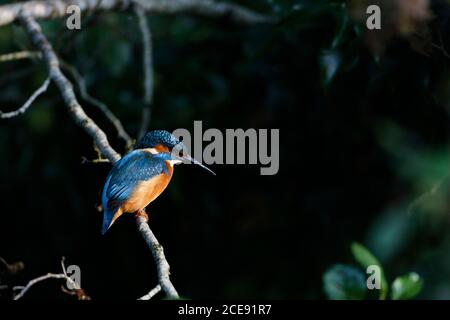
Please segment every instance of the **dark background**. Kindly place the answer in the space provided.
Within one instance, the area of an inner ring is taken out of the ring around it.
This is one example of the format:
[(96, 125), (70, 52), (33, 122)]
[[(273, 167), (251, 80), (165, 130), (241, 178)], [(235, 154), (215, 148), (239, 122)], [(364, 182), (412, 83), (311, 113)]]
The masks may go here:
[[(409, 36), (395, 30), (376, 39), (351, 12), (354, 4), (340, 5), (346, 1), (239, 1), (255, 10), (279, 17), (275, 25), (235, 26), (228, 21), (181, 15), (175, 17), (149, 16), (154, 44), (155, 92), (150, 129), (193, 128), (193, 120), (203, 120), (203, 128), (280, 128), (280, 170), (276, 176), (259, 176), (259, 165), (212, 165), (217, 177), (195, 166), (178, 166), (168, 189), (148, 209), (151, 227), (163, 246), (172, 270), (172, 280), (182, 296), (190, 298), (325, 298), (321, 277), (333, 263), (353, 263), (349, 246), (354, 240), (365, 244), (383, 263), (389, 282), (401, 274), (415, 270), (425, 281), (420, 297), (428, 299), (450, 299), (450, 231), (448, 167), (449, 160), (450, 58), (442, 48), (450, 48), (449, 4), (445, 1), (430, 1), (434, 18), (427, 23), (432, 49), (419, 51)], [(96, 158), (91, 138), (72, 121), (53, 83), (24, 115), (0, 122), (0, 255), (9, 262), (24, 261), (25, 270), (7, 281), (17, 286), (48, 272), (60, 272), (60, 258), (65, 255), (67, 264), (78, 264), (82, 271), (82, 286), (93, 299), (118, 298), (136, 299), (157, 284), (153, 258), (136, 229), (133, 216), (122, 216), (105, 236), (100, 235), (102, 215), (96, 208), (110, 164), (82, 163), (82, 157)], [(60, 57), (77, 67), (87, 81), (89, 93), (108, 104), (134, 138), (139, 132), (142, 106), (142, 44), (136, 17), (130, 12), (83, 15), (81, 31), (67, 31), (64, 20), (40, 22)], [(47, 78), (44, 66), (37, 61), (23, 60), (0, 63), (0, 110), (15, 110)], [(0, 28), (0, 54), (32, 48), (21, 28), (17, 25)], [(123, 154), (126, 148), (102, 113), (80, 98), (85, 111), (106, 131), (114, 148)], [(31, 290), (26, 299), (72, 299), (59, 290), (60, 282), (50, 281)], [(390, 27), (399, 21), (392, 18)]]

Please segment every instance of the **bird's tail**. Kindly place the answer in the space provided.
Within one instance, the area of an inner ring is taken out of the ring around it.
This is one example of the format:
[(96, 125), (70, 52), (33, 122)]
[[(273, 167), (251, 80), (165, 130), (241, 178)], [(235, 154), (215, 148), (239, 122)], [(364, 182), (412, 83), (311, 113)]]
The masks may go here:
[(122, 213), (122, 209), (120, 208), (116, 209), (112, 209), (107, 207), (105, 209), (104, 207), (103, 221), (102, 230), (102, 234), (103, 236), (106, 232), (116, 220)]

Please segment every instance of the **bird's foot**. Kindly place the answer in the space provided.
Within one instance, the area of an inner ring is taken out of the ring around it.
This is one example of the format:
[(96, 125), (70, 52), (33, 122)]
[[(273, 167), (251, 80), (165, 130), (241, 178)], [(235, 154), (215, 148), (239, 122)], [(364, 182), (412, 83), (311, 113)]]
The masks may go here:
[(138, 217), (143, 217), (146, 221), (148, 224), (149, 218), (145, 210), (146, 209), (140, 209), (142, 210), (138, 210), (135, 214), (136, 219)]

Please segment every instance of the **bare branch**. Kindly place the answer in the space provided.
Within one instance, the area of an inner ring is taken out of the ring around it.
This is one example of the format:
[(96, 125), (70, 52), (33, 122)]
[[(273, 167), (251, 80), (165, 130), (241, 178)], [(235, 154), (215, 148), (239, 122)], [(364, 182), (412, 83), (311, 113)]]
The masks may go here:
[(152, 41), (151, 33), (150, 28), (148, 24), (144, 9), (139, 5), (135, 6), (135, 11), (139, 21), (139, 25), (142, 37), (143, 49), (144, 47), (143, 54), (144, 82), (144, 103), (147, 105), (143, 108), (142, 115), (142, 120), (140, 129), (138, 135), (138, 140), (144, 135), (148, 128), (150, 119), (151, 111), (151, 106), (153, 102), (154, 86), (153, 56)]
[(153, 288), (150, 292), (138, 299), (139, 300), (148, 300), (152, 299), (155, 295), (161, 291), (161, 285), (158, 284), (155, 288)]
[(91, 300), (91, 298), (85, 293), (83, 289), (80, 288), (80, 289), (69, 290), (67, 289), (63, 286), (61, 286), (61, 289), (63, 292), (72, 296), (77, 296), (77, 299), (80, 300)]
[(33, 58), (40, 58), (41, 56), (42, 55), (38, 52), (28, 51), (20, 51), (16, 52), (10, 53), (0, 55), (0, 62), (5, 62), (17, 60)]
[(98, 108), (98, 109), (104, 113), (108, 120), (112, 123), (116, 130), (118, 135), (126, 144), (127, 148), (131, 147), (132, 143), (132, 139), (125, 130), (121, 122), (109, 108), (106, 104), (99, 100), (93, 97), (88, 93), (86, 83), (84, 79), (75, 67), (65, 62), (61, 61), (62, 68), (70, 72), (75, 81), (76, 81), (80, 91), (81, 96), (84, 100)]
[(64, 255), (61, 259), (61, 267), (64, 275), (67, 276), (67, 273), (65, 265), (65, 259)]
[(25, 286), (15, 286), (11, 289), (13, 289), (13, 291), (21, 290), (25, 288)]
[(38, 96), (45, 92), (49, 86), (50, 80), (48, 77), (44, 82), (30, 97), (24, 104), (23, 106), (16, 110), (11, 112), (4, 113), (0, 111), (0, 118), (2, 119), (6, 119), (10, 118), (15, 117), (26, 112), (27, 110)]
[(159, 243), (157, 239), (151, 230), (145, 218), (141, 216), (137, 216), (136, 220), (139, 230), (152, 253), (156, 263), (158, 275), (159, 283), (163, 291), (164, 291), (168, 298), (174, 299), (178, 299), (179, 296), (175, 288), (170, 280), (170, 267), (165, 257), (164, 253), (163, 248)]
[(20, 292), (16, 295), (14, 295), (13, 300), (18, 300), (22, 298), (27, 292), (31, 287), (40, 282), (50, 279), (65, 279), (67, 283), (70, 283), (71, 287), (75, 289), (68, 290), (62, 287), (63, 292), (73, 295), (77, 296), (79, 300), (90, 300), (90, 297), (81, 289), (79, 284), (77, 283), (67, 275), (66, 268), (64, 263), (65, 259), (63, 256), (61, 260), (61, 265), (63, 273), (56, 274), (54, 273), (49, 273), (45, 275), (36, 278), (29, 281), (26, 286), (17, 286), (13, 287), (13, 291), (20, 290)]
[(139, 25), (142, 36), (142, 40), (144, 49), (143, 56), (143, 61), (145, 81), (144, 82), (144, 102), (149, 105), (153, 102), (153, 65), (152, 42), (151, 32), (145, 14), (145, 13), (141, 6), (136, 6), (135, 11), (139, 21)]
[(448, 53), (443, 45), (438, 45), (434, 43), (431, 44), (433, 48), (437, 49), (448, 59), (450, 59), (450, 54)]
[(90, 163), (95, 163), (93, 164), (100, 163), (109, 163), (111, 162), (107, 159), (99, 158), (91, 160), (90, 160), (87, 158), (83, 156), (81, 159), (81, 163), (83, 164)]
[(80, 286), (64, 273), (56, 274), (52, 273), (48, 273), (48, 274), (38, 277), (29, 281), (27, 285), (23, 287), (15, 287), (12, 289), (17, 290), (21, 290), (18, 294), (13, 297), (13, 300), (18, 300), (22, 298), (27, 292), (31, 287), (40, 282), (50, 279), (64, 279), (72, 285), (72, 286), (77, 289), (70, 290), (70, 291), (64, 288), (63, 291), (64, 292), (79, 296), (78, 292), (80, 291), (83, 292), (83, 298), (79, 300), (86, 300), (90, 299), (84, 292), (81, 288), (77, 288), (77, 286)]
[(59, 62), (55, 53), (51, 45), (46, 38), (37, 22), (28, 12), (25, 11), (20, 14), (20, 20), (30, 38), (35, 46), (42, 53), (43, 59), (46, 64), (51, 80), (55, 83), (59, 90), (70, 113), (75, 121), (79, 125), (94, 139), (95, 143), (103, 154), (113, 163), (119, 160), (120, 156), (110, 145), (106, 135), (95, 123), (92, 119), (88, 117), (79, 103), (75, 95), (72, 84), (70, 82), (61, 71)]
[[(40, 27), (32, 16), (26, 12), (22, 12), (19, 19), (25, 28), (33, 43), (41, 52), (48, 69), (51, 79), (58, 87), (68, 108), (70, 113), (78, 124), (93, 137), (96, 145), (102, 153), (113, 163), (120, 159), (120, 155), (113, 150), (109, 144), (105, 134), (86, 114), (77, 100), (73, 90), (73, 86), (60, 70), (60, 65), (51, 45), (43, 34)], [(152, 252), (158, 271), (158, 276), (161, 287), (169, 298), (179, 298), (178, 294), (170, 280), (169, 275), (169, 265), (165, 257), (162, 246), (159, 243), (143, 217), (137, 217), (138, 229)], [(34, 283), (50, 278), (58, 278), (67, 277), (63, 274), (50, 274), (31, 281), (18, 296), (20, 298)]]
[(132, 1), (128, 0), (76, 0), (70, 1), (58, 0), (46, 1), (43, 0), (39, 1), (27, 1), (4, 5), (0, 6), (0, 26), (6, 25), (12, 23), (19, 18), (19, 12), (22, 10), (29, 12), (30, 16), (36, 19), (51, 19), (65, 17), (67, 13), (67, 7), (70, 5), (78, 5), (82, 12), (98, 10), (99, 11), (121, 10), (128, 9), (130, 2), (138, 3), (148, 14), (167, 14), (171, 15), (175, 14), (186, 13), (215, 18), (221, 17), (225, 17), (236, 23), (243, 24), (272, 23), (274, 19), (265, 15), (260, 14), (235, 4), (224, 2), (218, 2), (211, 0), (136, 0)]

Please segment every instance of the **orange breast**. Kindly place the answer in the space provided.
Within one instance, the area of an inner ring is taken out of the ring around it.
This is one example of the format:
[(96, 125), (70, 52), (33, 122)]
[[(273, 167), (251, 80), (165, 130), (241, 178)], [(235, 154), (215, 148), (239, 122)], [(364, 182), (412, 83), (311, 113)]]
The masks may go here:
[(162, 193), (169, 183), (173, 174), (173, 166), (167, 163), (168, 174), (164, 173), (154, 177), (147, 181), (141, 181), (134, 191), (131, 197), (123, 204), (121, 208), (123, 212), (132, 213), (144, 208), (153, 201)]

